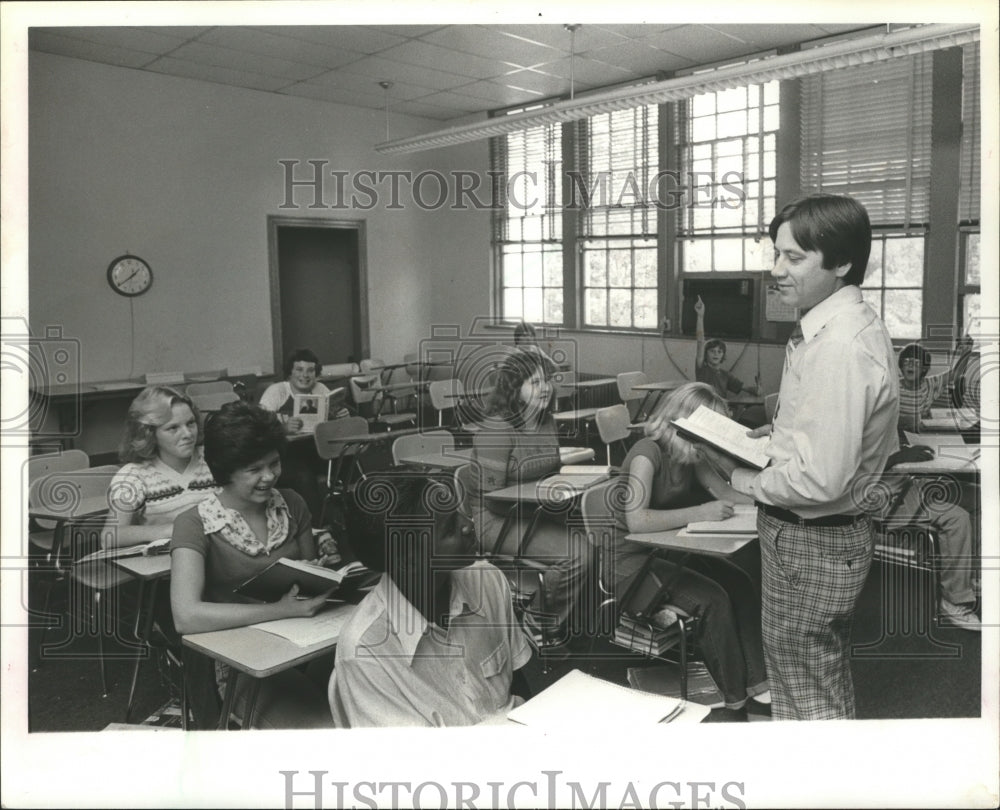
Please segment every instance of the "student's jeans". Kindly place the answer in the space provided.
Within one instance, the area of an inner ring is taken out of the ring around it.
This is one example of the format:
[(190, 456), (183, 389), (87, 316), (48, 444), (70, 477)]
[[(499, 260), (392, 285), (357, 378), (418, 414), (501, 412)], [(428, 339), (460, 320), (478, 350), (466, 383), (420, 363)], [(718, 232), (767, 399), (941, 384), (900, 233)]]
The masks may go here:
[[(573, 630), (583, 625), (585, 617), (580, 609), (581, 599), (596, 568), (596, 553), (581, 532), (568, 530), (562, 515), (547, 513), (535, 522), (524, 548), (523, 557), (547, 566), (543, 576), (543, 598), (535, 600), (532, 607), (544, 614), (540, 619), (548, 629), (547, 638), (565, 640)], [(476, 529), (481, 548), (488, 558), (495, 545), (505, 518), (486, 509), (476, 509), (475, 514)], [(529, 529), (534, 509), (526, 506), (509, 526), (499, 553), (505, 556), (513, 556), (521, 539)]]
[[(677, 575), (678, 565), (654, 555), (649, 565), (661, 581), (670, 583), (668, 603), (691, 615), (700, 614), (701, 620), (696, 641), (706, 666), (722, 692), (727, 709), (740, 709), (749, 698), (769, 690), (761, 636), (760, 597), (756, 587), (745, 571), (727, 561), (694, 556), (688, 558), (682, 571)], [(616, 595), (620, 601), (638, 572), (626, 562), (616, 573)], [(629, 561), (639, 561), (640, 555), (629, 555)], [(641, 559), (645, 561), (648, 551), (644, 549)]]

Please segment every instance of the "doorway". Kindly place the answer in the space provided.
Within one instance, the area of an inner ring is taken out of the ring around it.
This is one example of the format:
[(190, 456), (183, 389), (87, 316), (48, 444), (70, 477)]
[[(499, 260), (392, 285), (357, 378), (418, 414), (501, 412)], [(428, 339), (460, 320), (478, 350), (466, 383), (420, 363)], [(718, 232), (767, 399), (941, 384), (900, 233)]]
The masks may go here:
[(316, 353), (322, 364), (358, 362), (369, 353), (365, 236), (365, 221), (268, 216), (268, 228), (273, 352), (275, 373), (280, 377), (286, 354), (296, 348), (309, 348)]

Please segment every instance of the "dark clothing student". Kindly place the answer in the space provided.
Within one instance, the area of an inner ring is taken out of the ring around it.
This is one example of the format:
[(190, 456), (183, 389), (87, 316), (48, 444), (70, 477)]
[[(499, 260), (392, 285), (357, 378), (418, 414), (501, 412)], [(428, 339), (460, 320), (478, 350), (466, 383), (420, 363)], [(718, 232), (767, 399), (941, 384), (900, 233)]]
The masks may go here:
[(861, 290), (871, 246), (871, 229), (866, 209), (849, 197), (816, 194), (786, 205), (769, 225), (776, 256), (773, 271), (782, 302), (804, 313), (788, 344), (773, 427), (759, 428), (758, 434), (770, 433), (769, 466), (760, 472), (738, 467), (731, 459), (705, 446), (700, 451), (737, 489), (757, 500), (762, 562), (763, 637), (775, 719), (842, 719), (856, 716), (849, 657), (851, 625), (856, 603), (871, 564), (874, 542), (871, 522), (861, 509), (867, 487), (880, 476), (891, 453), (897, 449), (896, 427), (899, 409), (898, 382), (891, 341), (883, 322), (862, 299)]

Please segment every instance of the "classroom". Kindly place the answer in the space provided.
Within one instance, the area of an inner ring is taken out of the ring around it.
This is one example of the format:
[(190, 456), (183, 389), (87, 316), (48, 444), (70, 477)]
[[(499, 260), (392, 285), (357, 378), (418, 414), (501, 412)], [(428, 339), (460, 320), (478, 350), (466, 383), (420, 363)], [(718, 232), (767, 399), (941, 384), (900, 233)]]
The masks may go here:
[[(609, 493), (635, 466), (665, 408), (688, 383), (748, 430), (778, 425), (799, 312), (774, 276), (778, 241), (768, 227), (787, 203), (809, 194), (841, 195), (862, 204), (871, 224), (871, 251), (860, 295), (892, 340), (890, 388), (921, 411), (897, 436), (926, 449), (893, 468), (903, 490), (944, 501), (956, 523), (944, 528), (924, 505), (903, 526), (877, 520), (870, 571), (859, 583), (847, 647), (852, 719), (980, 718), (983, 688), (984, 505), (989, 464), (979, 465), (981, 379), (996, 351), (995, 280), (981, 281), (980, 222), (984, 92), (989, 92), (977, 24), (723, 23), (238, 24), (34, 25), (27, 31), (27, 311), (19, 323), (31, 399), (22, 442), (30, 459), (87, 454), (83, 469), (108, 484), (124, 462), (118, 448), (134, 399), (147, 385), (175, 389), (183, 401), (207, 454), (230, 438), (227, 415), (289, 433), (281, 471), (323, 552), (340, 562), (364, 556), (351, 512), (375, 482), (415, 476), (464, 492), (448, 453), (488, 470), (495, 445), (477, 445), (510, 365), (516, 389), (536, 383), (551, 401), (555, 462), (550, 504), (518, 494), (501, 511), (482, 479), (465, 487), (483, 499), (448, 530), (479, 535), (479, 556), (496, 563), (513, 595), (510, 654), (531, 696), (576, 675), (640, 689), (691, 689), (717, 677), (704, 723), (771, 722), (766, 678), (748, 676), (735, 703), (700, 629), (714, 614), (677, 615), (667, 644), (663, 610), (684, 576), (711, 581), (715, 563), (740, 569), (756, 602), (744, 615), (735, 585), (727, 589), (740, 626), (761, 610), (757, 523), (714, 561), (695, 547), (647, 544), (631, 587), (602, 609), (610, 555), (594, 545), (588, 474)], [(97, 605), (103, 635), (62, 618), (26, 633), (30, 732), (197, 727), (181, 654), (151, 643), (164, 605), (193, 650), (247, 674), (218, 636), (237, 632), (176, 607), (177, 556), (203, 558), (175, 541), (158, 580), (116, 572), (95, 604), (74, 576), (75, 550), (29, 549), (29, 531), (100, 540), (111, 494), (102, 510), (76, 521), (32, 500), (22, 531), (27, 606), (42, 618)], [(567, 595), (546, 596), (548, 573), (503, 550), (506, 534), (544, 535), (546, 520), (587, 564), (562, 637), (537, 617)], [(218, 729), (252, 728), (285, 675), (303, 676), (322, 657), (290, 654), (223, 707)], [(740, 517), (713, 484), (744, 494), (737, 477), (701, 457), (705, 498), (677, 528)], [(380, 714), (347, 693), (350, 659), (329, 683), (337, 725), (377, 725)], [(961, 601), (949, 602), (948, 532), (963, 531)], [(21, 470), (25, 493), (46, 475), (71, 476), (36, 463)], [(354, 445), (327, 429), (352, 419)], [(759, 643), (759, 618), (755, 630), (736, 629), (743, 645)], [(573, 624), (580, 603), (592, 607), (595, 621)], [(654, 576), (659, 558), (676, 576)], [(657, 603), (642, 589), (655, 579)], [(280, 616), (264, 611), (244, 625)]]

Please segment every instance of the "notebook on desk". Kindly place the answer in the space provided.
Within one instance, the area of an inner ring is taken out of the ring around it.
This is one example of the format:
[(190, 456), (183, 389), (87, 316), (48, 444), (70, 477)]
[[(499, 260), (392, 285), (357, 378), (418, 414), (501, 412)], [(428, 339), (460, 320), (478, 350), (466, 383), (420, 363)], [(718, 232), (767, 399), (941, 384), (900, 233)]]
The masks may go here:
[(580, 494), (585, 490), (608, 479), (610, 468), (603, 466), (577, 465), (568, 465), (562, 467), (559, 472), (539, 481), (537, 487), (538, 495), (542, 500), (555, 501), (561, 501), (573, 498)]
[(689, 523), (686, 528), (686, 534), (746, 534), (757, 535), (757, 508), (751, 504), (734, 504), (734, 513), (729, 519), (714, 521), (701, 521)]

